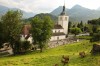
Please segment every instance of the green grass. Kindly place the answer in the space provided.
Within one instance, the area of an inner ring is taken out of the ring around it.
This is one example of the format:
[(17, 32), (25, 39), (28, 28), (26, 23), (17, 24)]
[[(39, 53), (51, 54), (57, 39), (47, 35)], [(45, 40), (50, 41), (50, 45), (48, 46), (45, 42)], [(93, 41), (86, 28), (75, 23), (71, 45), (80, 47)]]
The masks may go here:
[[(35, 51), (25, 54), (27, 55), (22, 55), (7, 57), (0, 58), (0, 66), (54, 66), (54, 64), (59, 64), (57, 65), (62, 66), (61, 61), (62, 54), (63, 55), (65, 55), (70, 57), (70, 60), (68, 65), (65, 66), (100, 66), (100, 57), (99, 55), (93, 56), (90, 54), (90, 52), (92, 48), (93, 43), (89, 43), (89, 42), (88, 40), (84, 40), (82, 41), (81, 41), (77, 43), (70, 44), (56, 47), (57, 48), (48, 49), (44, 51), (41, 53), (39, 51)], [(80, 51), (85, 51), (86, 53), (86, 57), (84, 58), (80, 58), (79, 56), (79, 52), (82, 52)]]
[(78, 39), (84, 39), (89, 40), (93, 37), (89, 36), (77, 36)]

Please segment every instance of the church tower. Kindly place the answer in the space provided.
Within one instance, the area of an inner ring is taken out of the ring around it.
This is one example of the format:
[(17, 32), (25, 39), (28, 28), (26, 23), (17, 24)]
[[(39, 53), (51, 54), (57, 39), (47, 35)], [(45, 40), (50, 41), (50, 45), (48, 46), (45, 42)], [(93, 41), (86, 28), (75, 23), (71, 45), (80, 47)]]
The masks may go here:
[(64, 3), (63, 9), (61, 13), (58, 17), (58, 24), (62, 26), (64, 30), (64, 32), (67, 36), (68, 32), (68, 28), (69, 16), (66, 15), (65, 5)]

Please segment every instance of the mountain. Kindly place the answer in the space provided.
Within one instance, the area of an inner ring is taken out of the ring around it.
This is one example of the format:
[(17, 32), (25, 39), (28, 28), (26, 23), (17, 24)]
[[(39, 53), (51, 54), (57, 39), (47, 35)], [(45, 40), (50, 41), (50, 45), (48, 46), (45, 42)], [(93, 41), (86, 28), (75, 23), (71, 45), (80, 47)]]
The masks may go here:
[[(64, 7), (60, 6), (59, 7), (52, 11), (51, 14), (57, 16), (62, 12), (62, 8)], [(67, 7), (66, 10), (68, 10)]]
[(4, 6), (0, 5), (0, 16), (4, 15), (8, 10), (20, 10), (23, 14), (23, 18), (27, 18), (32, 17), (36, 14), (30, 12), (26, 12), (17, 8), (11, 8)]
[(46, 16), (48, 16), (54, 21), (52, 22), (57, 22), (58, 19), (56, 18), (58, 17), (48, 13), (41, 13), (39, 14), (38, 14), (33, 17), (26, 19), (25, 18), (25, 22), (28, 22), (32, 20), (33, 18), (38, 17), (42, 19), (43, 18)]
[(4, 6), (0, 5), (0, 16), (4, 14), (8, 11), (9, 8)]
[[(98, 10), (93, 10), (83, 7), (79, 5), (77, 5), (73, 6), (71, 9), (67, 9), (66, 7), (66, 11), (67, 15), (71, 18), (69, 18), (71, 22), (82, 22), (80, 21), (87, 22), (88, 20), (95, 19), (96, 19), (100, 17), (100, 8), (96, 9)], [(40, 14), (36, 14), (39, 16), (43, 16), (42, 17), (47, 15), (51, 17), (54, 22), (57, 22), (57, 17), (62, 11), (62, 6), (60, 6), (48, 14), (42, 14), (44, 13)], [(4, 15), (8, 10), (19, 10), (21, 9), (15, 8), (11, 8), (4, 6), (0, 5), (0, 16)], [(28, 19), (26, 19), (26, 21), (30, 19), (31, 19), (30, 16), (31, 18), (32, 16), (32, 19), (35, 14), (30, 12), (26, 12), (22, 10), (21, 10), (23, 14), (23, 18), (30, 18)]]
[[(67, 9), (66, 7), (66, 12), (69, 17), (70, 17), (70, 21), (73, 22), (82, 22), (80, 21), (87, 22), (89, 20), (99, 18), (100, 16), (100, 10), (93, 10), (83, 7), (79, 5), (76, 5), (70, 9)], [(62, 9), (62, 6), (61, 6), (57, 8), (51, 12), (51, 14), (57, 16), (61, 13)]]
[(100, 6), (99, 8), (96, 9), (99, 10), (100, 10)]

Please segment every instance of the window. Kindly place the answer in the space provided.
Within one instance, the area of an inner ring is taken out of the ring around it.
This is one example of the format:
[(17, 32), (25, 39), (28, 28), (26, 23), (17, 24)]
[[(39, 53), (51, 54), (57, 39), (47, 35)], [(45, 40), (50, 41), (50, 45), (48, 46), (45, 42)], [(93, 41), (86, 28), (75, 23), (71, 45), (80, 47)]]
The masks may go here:
[(65, 17), (65, 20), (67, 20), (67, 17)]
[(56, 34), (56, 29), (55, 32)]
[(59, 40), (59, 37), (57, 37), (57, 40)]
[(62, 17), (60, 17), (60, 20), (62, 20)]
[(61, 30), (57, 31), (60, 32), (60, 31)]

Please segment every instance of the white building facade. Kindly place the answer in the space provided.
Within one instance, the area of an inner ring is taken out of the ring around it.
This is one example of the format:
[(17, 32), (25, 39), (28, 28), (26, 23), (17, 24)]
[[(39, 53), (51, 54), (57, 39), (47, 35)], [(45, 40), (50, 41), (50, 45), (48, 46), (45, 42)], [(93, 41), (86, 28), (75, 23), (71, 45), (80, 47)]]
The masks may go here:
[[(65, 6), (63, 6), (63, 9), (61, 13), (58, 17), (58, 21), (57, 24), (55, 24), (53, 29), (52, 30), (53, 33), (51, 39), (50, 37), (50, 41), (54, 41), (66, 39), (66, 35), (68, 34), (68, 28), (69, 16), (66, 15)], [(21, 41), (26, 41), (24, 40), (30, 41), (31, 44), (33, 42), (32, 37), (29, 32), (30, 28), (31, 30), (31, 25), (24, 25), (22, 37), (21, 35)]]
[(58, 21), (56, 25), (54, 25), (53, 31), (52, 29), (53, 34), (50, 40), (51, 41), (55, 41), (59, 40), (66, 39), (66, 35), (68, 34), (68, 28), (69, 16), (66, 15), (65, 6), (63, 6), (63, 9), (61, 13), (58, 17)]

